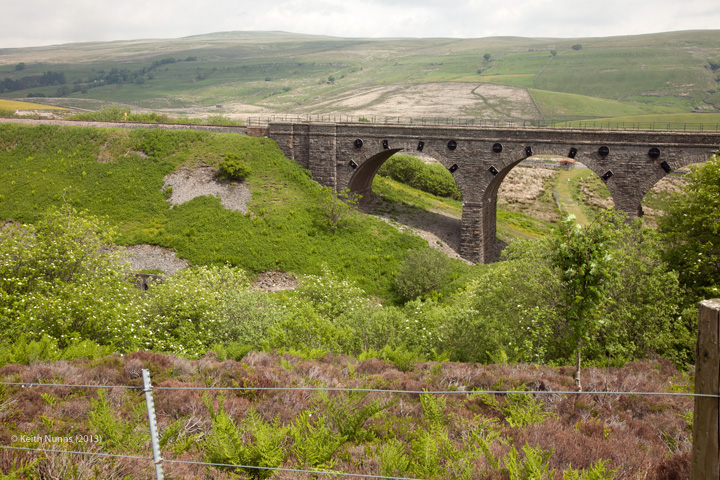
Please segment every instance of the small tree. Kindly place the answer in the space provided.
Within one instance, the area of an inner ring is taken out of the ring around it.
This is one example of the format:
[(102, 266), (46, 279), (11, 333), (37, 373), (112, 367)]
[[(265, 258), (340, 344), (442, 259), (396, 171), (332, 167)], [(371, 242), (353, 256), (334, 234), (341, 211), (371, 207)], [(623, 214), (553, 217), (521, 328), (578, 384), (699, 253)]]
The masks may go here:
[(574, 216), (570, 215), (560, 223), (555, 231), (550, 258), (552, 267), (558, 268), (563, 289), (559, 305), (565, 318), (571, 329), (576, 355), (576, 370), (574, 377), (577, 387), (581, 391), (580, 371), (583, 346), (588, 341), (599, 325), (609, 282), (614, 275), (612, 249), (616, 241), (616, 230), (613, 224), (614, 216), (610, 211), (605, 211), (591, 224), (584, 227), (574, 222)]
[(570, 47), (574, 50), (578, 51), (582, 49), (582, 45), (580, 44), (575, 44)]
[(483, 57), (485, 62), (491, 61), (490, 60), (491, 58), (491, 54), (489, 53), (485, 53)]

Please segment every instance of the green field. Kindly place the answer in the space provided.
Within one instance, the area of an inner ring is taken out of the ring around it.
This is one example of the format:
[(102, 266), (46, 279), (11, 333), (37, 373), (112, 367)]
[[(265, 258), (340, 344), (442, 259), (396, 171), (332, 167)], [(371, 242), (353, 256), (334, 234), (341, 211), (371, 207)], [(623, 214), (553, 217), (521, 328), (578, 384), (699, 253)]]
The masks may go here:
[(537, 105), (547, 120), (558, 121), (565, 119), (598, 119), (642, 115), (652, 113), (657, 115), (672, 114), (685, 111), (682, 106), (661, 105), (657, 104), (653, 105), (634, 100), (630, 101), (620, 101), (568, 93), (563, 93), (532, 89), (531, 94)]
[(0, 110), (9, 110), (13, 111), (18, 110), (64, 110), (60, 107), (57, 107), (45, 105), (38, 103), (19, 101), (12, 100), (0, 99)]
[(640, 115), (628, 116), (620, 116), (609, 118), (602, 118), (568, 122), (559, 125), (564, 126), (586, 128), (618, 128), (662, 130), (709, 130), (716, 131), (720, 130), (720, 113), (675, 113), (671, 114)]

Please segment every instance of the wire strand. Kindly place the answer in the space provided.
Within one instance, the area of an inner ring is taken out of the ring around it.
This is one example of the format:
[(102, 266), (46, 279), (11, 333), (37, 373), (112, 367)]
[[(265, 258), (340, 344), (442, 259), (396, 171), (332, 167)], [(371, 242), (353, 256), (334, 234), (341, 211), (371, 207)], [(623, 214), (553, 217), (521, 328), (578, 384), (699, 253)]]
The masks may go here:
[(0, 382), (0, 385), (29, 386), (33, 387), (37, 386), (44, 387), (71, 387), (94, 388), (105, 388), (128, 389), (138, 389), (142, 390), (143, 386), (129, 386), (107, 385), (85, 385), (63, 384), (30, 383), (14, 382)]
[(132, 456), (128, 455), (112, 454), (101, 452), (74, 451), (68, 450), (58, 450), (38, 449), (22, 447), (17, 447), (1, 445), (0, 446), (3, 449), (16, 450), (33, 451), (47, 453), (64, 453), (84, 455), (100, 456), (111, 457), (126, 458), (131, 459), (153, 461), (153, 458), (149, 457)]
[(410, 477), (394, 477), (342, 472), (313, 470), (295, 469), (272, 467), (247, 466), (243, 465), (226, 464), (188, 461), (163, 459), (163, 463), (179, 463), (184, 464), (207, 465), (219, 467), (248, 468), (298, 473), (321, 474), (367, 478), (373, 478), (387, 480), (423, 480)]
[(510, 394), (561, 395), (646, 395), (671, 396), (720, 398), (720, 395), (708, 394), (700, 394), (680, 392), (603, 391), (560, 391), (538, 390), (504, 390), (494, 391), (490, 390), (436, 391), (366, 389), (336, 387), (162, 387), (156, 386), (153, 390), (228, 390), (265, 391), (330, 391), (383, 393), (416, 394), (453, 395), (461, 394), (468, 395), (485, 393), (506, 395)]
[[(396, 390), (371, 389), (336, 387), (198, 387), (169, 387), (153, 386), (153, 390), (193, 390), (216, 391), (332, 391), (405, 394), (466, 395), (479, 394), (483, 393), (504, 395), (521, 393), (539, 395), (641, 395), (648, 396), (652, 395), (663, 396), (697, 397), (704, 398), (720, 398), (719, 394), (703, 394), (680, 392), (652, 392), (630, 391), (562, 391), (540, 390), (460, 390), (440, 391)], [(95, 385), (56, 384), (11, 382), (0, 382), (1, 385), (40, 387), (69, 387), (92, 388), (109, 388), (142, 390), (143, 386)]]

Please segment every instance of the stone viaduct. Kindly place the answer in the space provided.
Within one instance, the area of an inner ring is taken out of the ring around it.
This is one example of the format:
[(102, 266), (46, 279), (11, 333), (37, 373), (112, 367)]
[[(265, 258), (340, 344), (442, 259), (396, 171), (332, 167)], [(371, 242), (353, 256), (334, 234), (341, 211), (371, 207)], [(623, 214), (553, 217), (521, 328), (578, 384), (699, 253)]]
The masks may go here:
[(345, 188), (364, 196), (370, 195), (373, 178), (383, 163), (395, 153), (423, 153), (436, 159), (452, 173), (463, 197), (459, 255), (470, 261), (486, 263), (497, 260), (496, 219), (497, 194), (504, 177), (521, 161), (533, 155), (550, 154), (571, 158), (587, 166), (605, 182), (618, 209), (627, 213), (631, 219), (642, 215), (641, 202), (646, 193), (662, 178), (672, 171), (689, 164), (706, 161), (717, 151), (720, 144), (720, 132), (696, 132), (556, 129), (538, 128), (498, 128), (386, 125), (368, 124), (286, 123), (269, 124), (269, 135), (289, 158), (294, 160), (310, 171), (315, 181), (339, 191)]

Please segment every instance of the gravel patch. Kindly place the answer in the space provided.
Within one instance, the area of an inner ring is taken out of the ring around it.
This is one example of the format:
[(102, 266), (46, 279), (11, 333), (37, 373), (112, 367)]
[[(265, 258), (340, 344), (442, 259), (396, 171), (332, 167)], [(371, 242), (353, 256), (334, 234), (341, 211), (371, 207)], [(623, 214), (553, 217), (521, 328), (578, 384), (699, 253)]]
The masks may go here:
[(277, 271), (268, 271), (259, 273), (253, 285), (253, 289), (265, 292), (271, 292), (295, 289), (298, 284), (297, 278), (293, 275), (285, 272)]
[(241, 212), (248, 212), (247, 204), (253, 196), (246, 185), (217, 178), (214, 167), (197, 167), (195, 168), (182, 168), (166, 176), (164, 188), (173, 187), (169, 200), (174, 205), (178, 205), (189, 201), (199, 196), (210, 195), (219, 197), (223, 206), (228, 209)]
[(167, 275), (171, 275), (182, 269), (189, 267), (189, 261), (177, 257), (174, 250), (155, 245), (143, 244), (123, 247), (123, 250), (133, 271), (146, 270), (161, 270)]

